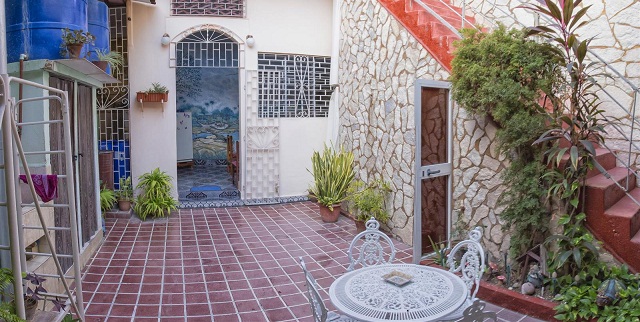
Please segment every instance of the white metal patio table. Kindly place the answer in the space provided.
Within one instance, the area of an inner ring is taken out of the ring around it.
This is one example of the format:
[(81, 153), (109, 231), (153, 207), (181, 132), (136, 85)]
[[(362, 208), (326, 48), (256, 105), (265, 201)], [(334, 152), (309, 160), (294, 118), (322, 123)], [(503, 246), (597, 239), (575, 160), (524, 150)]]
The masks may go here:
[[(351, 317), (364, 321), (436, 321), (445, 317), (456, 310), (465, 302), (468, 292), (466, 285), (461, 278), (447, 271), (432, 267), (410, 264), (387, 264), (361, 268), (347, 273), (335, 280), (331, 285), (329, 291), (330, 300), (338, 310)], [(411, 282), (400, 286), (387, 282), (383, 276), (395, 271), (412, 276)]]

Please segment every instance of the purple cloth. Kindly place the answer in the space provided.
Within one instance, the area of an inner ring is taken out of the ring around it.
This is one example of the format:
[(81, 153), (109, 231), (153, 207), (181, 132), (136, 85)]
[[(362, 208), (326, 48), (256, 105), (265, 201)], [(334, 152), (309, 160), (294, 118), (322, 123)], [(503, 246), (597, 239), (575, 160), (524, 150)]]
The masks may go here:
[[(43, 202), (47, 202), (53, 199), (58, 197), (57, 191), (58, 177), (57, 175), (36, 174), (32, 174), (31, 177), (37, 194)], [(28, 183), (26, 175), (22, 174), (18, 176), (23, 183)]]

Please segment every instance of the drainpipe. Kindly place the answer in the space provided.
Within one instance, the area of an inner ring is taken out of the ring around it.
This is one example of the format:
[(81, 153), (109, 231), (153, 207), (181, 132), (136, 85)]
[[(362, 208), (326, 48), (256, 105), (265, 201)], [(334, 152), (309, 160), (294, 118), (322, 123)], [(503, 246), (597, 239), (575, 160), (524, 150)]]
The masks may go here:
[(330, 81), (332, 92), (330, 100), (327, 122), (327, 126), (326, 143), (335, 147), (339, 147), (339, 123), (340, 119), (339, 107), (340, 98), (338, 88), (339, 51), (340, 41), (341, 8), (342, 0), (333, 0), (332, 34), (332, 49), (331, 60)]
[[(27, 58), (27, 54), (20, 54), (19, 63), (19, 77), (20, 79), (24, 79), (23, 72), (24, 74), (24, 62)], [(18, 123), (22, 123), (23, 119), (22, 103), (18, 107)], [(18, 100), (22, 100), (23, 96), (23, 84), (19, 82), (19, 89)], [(18, 133), (21, 138), (22, 131), (22, 127), (18, 125)]]

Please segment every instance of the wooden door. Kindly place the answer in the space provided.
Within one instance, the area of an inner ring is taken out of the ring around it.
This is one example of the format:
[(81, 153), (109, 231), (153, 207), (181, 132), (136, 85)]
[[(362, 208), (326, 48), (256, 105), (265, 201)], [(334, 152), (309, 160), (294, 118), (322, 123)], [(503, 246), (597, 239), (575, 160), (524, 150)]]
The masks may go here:
[(94, 145), (97, 141), (94, 136), (94, 128), (96, 124), (94, 120), (92, 92), (92, 88), (86, 85), (78, 84), (77, 124), (78, 140), (75, 166), (78, 167), (78, 181), (79, 201), (77, 209), (79, 209), (81, 216), (81, 221), (82, 243), (86, 243), (96, 231), (98, 227), (97, 216), (99, 215), (95, 189), (96, 185), (96, 181), (95, 177), (96, 170), (94, 162), (95, 156)]
[[(69, 102), (69, 113), (73, 116), (74, 104), (74, 82), (66, 79), (51, 76), (49, 79), (49, 86), (55, 88), (68, 92)], [(50, 134), (50, 150), (64, 150), (64, 129), (62, 123), (50, 124), (49, 130)], [(59, 254), (63, 254), (72, 255), (72, 250), (71, 236), (69, 231), (59, 231), (55, 232), (56, 250)], [(66, 175), (70, 175), (73, 171), (73, 169), (67, 171), (64, 154), (51, 154), (51, 166), (53, 174)], [(58, 227), (70, 227), (70, 217), (68, 208), (54, 208), (54, 224)], [(67, 184), (75, 184), (69, 179), (73, 176), (58, 180), (58, 198), (54, 199), (54, 203), (59, 204), (68, 204)], [(62, 120), (62, 115), (61, 104), (54, 100), (50, 100), (49, 114), (50, 120)], [(73, 263), (72, 258), (59, 258), (63, 270), (67, 270)]]

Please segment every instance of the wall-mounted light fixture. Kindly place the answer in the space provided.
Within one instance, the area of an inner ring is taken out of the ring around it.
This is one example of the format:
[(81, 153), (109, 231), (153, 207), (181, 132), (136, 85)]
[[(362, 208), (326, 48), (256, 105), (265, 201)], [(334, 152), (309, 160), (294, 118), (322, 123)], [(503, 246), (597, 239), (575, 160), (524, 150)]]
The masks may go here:
[(252, 35), (247, 35), (246, 38), (246, 43), (248, 47), (252, 48), (255, 44), (255, 40)]
[(168, 45), (169, 44), (171, 40), (169, 35), (170, 34), (166, 33), (162, 36), (161, 40), (161, 44), (164, 46)]

